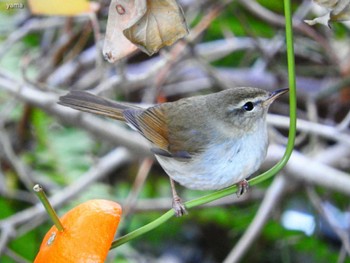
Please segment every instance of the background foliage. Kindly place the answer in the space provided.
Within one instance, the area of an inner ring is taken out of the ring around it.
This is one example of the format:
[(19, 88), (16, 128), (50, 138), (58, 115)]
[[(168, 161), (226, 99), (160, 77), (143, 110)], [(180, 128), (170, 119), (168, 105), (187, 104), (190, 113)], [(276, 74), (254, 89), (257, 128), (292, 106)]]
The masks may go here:
[[(189, 26), (193, 30), (202, 23), (207, 24), (197, 38), (179, 54), (177, 49), (181, 42), (151, 57), (138, 53), (119, 63), (111, 65), (103, 61), (96, 48), (92, 25), (88, 17), (38, 17), (30, 15), (25, 2), (23, 9), (6, 9), (2, 4), (0, 16), (0, 178), (0, 262), (31, 262), (37, 252), (42, 238), (51, 225), (36, 204), (37, 200), (30, 189), (34, 183), (41, 183), (53, 198), (60, 215), (83, 200), (94, 198), (105, 198), (123, 203), (125, 214), (118, 235), (126, 234), (160, 216), (171, 204), (168, 179), (157, 163), (153, 163), (144, 141), (121, 124), (65, 110), (55, 105), (58, 97), (71, 89), (86, 89), (117, 100), (151, 103), (216, 91), (228, 86), (256, 86), (271, 90), (287, 87), (287, 66), (285, 52), (283, 6), (281, 1), (249, 1), (197, 1), (181, 1)], [(332, 23), (332, 29), (321, 25), (311, 27), (303, 23), (303, 19), (311, 19), (319, 15), (319, 10), (309, 1), (293, 1), (298, 98), (298, 132), (296, 154), (284, 171), (275, 178), (253, 187), (247, 195), (237, 200), (234, 195), (199, 209), (191, 209), (186, 217), (173, 219), (146, 235), (111, 251), (108, 262), (221, 262), (229, 257), (248, 233), (247, 229), (260, 219), (264, 222), (244, 249), (248, 251), (242, 254), (242, 262), (349, 262), (350, 245), (349, 238), (350, 151), (349, 116), (350, 102), (349, 80), (350, 68), (349, 27), (346, 23)], [(288, 100), (280, 100), (271, 110), (271, 148), (261, 171), (265, 171), (281, 158), (286, 140), (287, 129)], [(101, 35), (105, 30), (109, 1), (100, 1), (101, 7), (97, 14)], [(179, 188), (183, 199), (190, 200), (206, 193)], [(309, 232), (299, 229), (309, 221), (300, 221), (306, 215), (316, 227)], [(272, 202), (266, 198), (274, 192), (279, 193)], [(300, 214), (297, 218), (286, 217), (290, 211)], [(293, 223), (293, 229), (288, 229), (284, 219)], [(265, 209), (262, 204), (270, 201), (270, 209)], [(263, 209), (269, 215), (264, 219), (260, 214)]]

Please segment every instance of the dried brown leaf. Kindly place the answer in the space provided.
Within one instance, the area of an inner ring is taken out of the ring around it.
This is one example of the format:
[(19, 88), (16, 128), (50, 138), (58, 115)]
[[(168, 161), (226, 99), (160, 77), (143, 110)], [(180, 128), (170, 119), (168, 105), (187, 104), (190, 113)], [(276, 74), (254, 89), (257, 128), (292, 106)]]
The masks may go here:
[(103, 54), (105, 58), (111, 63), (112, 63), (128, 55), (136, 50), (137, 46), (132, 43), (124, 36), (123, 31), (125, 29), (136, 23), (137, 21), (141, 19), (146, 12), (146, 0), (112, 0), (109, 9), (109, 11), (106, 32), (103, 49)]
[(158, 51), (162, 47), (171, 45), (179, 39), (187, 35), (188, 31), (183, 12), (181, 8), (175, 0), (147, 0), (147, 10), (140, 20), (128, 28), (123, 31), (124, 35), (133, 43), (137, 45), (141, 50), (149, 55), (151, 55)]

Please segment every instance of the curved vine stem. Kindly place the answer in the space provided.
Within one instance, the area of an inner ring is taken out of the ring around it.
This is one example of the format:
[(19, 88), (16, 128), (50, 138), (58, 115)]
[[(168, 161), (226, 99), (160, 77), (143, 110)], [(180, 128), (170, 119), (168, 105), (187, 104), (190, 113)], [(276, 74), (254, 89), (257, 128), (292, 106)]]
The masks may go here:
[[(249, 181), (249, 185), (255, 185), (268, 179), (278, 173), (287, 163), (293, 151), (296, 131), (296, 92), (295, 71), (294, 52), (293, 41), (292, 20), (291, 5), (290, 0), (284, 0), (284, 6), (286, 26), (286, 33), (287, 55), (288, 65), (289, 87), (290, 120), (288, 142), (285, 153), (282, 158), (277, 164), (267, 171), (254, 178)], [(148, 224), (137, 229), (117, 239), (112, 243), (111, 248), (115, 248), (133, 239), (150, 231), (164, 223), (174, 216), (174, 210), (170, 210)], [(214, 201), (228, 195), (230, 195), (236, 192), (237, 188), (235, 185), (230, 187), (196, 199), (186, 202), (185, 205), (188, 209)]]

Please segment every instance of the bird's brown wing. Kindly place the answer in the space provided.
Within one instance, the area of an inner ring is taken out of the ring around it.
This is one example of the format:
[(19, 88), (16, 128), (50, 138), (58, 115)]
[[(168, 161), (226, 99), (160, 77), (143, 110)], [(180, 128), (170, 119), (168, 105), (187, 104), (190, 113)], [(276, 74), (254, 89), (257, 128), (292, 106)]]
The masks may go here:
[(169, 139), (169, 134), (167, 122), (163, 111), (161, 106), (155, 106), (144, 110), (126, 110), (123, 112), (125, 120), (134, 127), (146, 138), (154, 144), (152, 150), (155, 154), (164, 156), (168, 157), (185, 158), (191, 158), (190, 154), (185, 151), (171, 151)]
[[(123, 121), (128, 123), (137, 130), (147, 139), (153, 143), (152, 151), (156, 154), (169, 157), (190, 158), (190, 156), (188, 152), (180, 150), (171, 150), (174, 149), (180, 149), (182, 148), (180, 144), (184, 142), (183, 140), (174, 140), (174, 144), (170, 142), (167, 122), (164, 114), (163, 107), (159, 105), (146, 109), (141, 108), (131, 104), (116, 102), (102, 98), (87, 92), (81, 91), (72, 91), (64, 96), (60, 97), (59, 104), (83, 111), (97, 114)], [(177, 147), (172, 147), (176, 144)]]

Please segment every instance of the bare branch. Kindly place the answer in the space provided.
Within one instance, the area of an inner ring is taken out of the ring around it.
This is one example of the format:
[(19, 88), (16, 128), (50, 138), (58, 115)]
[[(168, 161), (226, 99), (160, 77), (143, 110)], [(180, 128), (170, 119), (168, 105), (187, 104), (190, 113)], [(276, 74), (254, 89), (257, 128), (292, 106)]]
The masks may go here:
[(307, 194), (311, 203), (318, 212), (328, 223), (332, 229), (336, 234), (342, 242), (344, 248), (348, 255), (348, 258), (350, 255), (350, 241), (348, 233), (348, 231), (339, 227), (334, 215), (330, 213), (325, 210), (321, 200), (314, 189), (311, 187), (307, 187)]
[[(315, 123), (300, 119), (297, 119), (297, 127), (298, 131), (302, 131), (314, 134), (336, 141), (343, 143), (346, 145), (350, 146), (350, 135), (345, 133), (334, 127), (327, 125)], [(269, 114), (268, 117), (268, 122), (276, 127), (283, 128), (289, 128), (289, 118), (284, 116), (279, 115)]]
[(33, 185), (34, 185), (33, 180), (33, 178), (30, 173), (28, 168), (25, 165), (16, 155), (11, 145), (10, 140), (5, 132), (0, 128), (0, 147), (2, 146), (4, 154), (5, 154), (7, 160), (9, 161), (16, 172), (20, 180), (29, 191), (30, 191)]
[(0, 87), (11, 93), (14, 96), (28, 103), (38, 107), (47, 112), (57, 117), (64, 122), (83, 128), (93, 134), (109, 141), (117, 145), (125, 146), (136, 154), (143, 156), (151, 155), (148, 143), (138, 133), (127, 130), (125, 126), (123, 127), (97, 117), (64, 107), (57, 104), (58, 98), (56, 95), (38, 90), (26, 84), (21, 84), (14, 80), (6, 76), (0, 74)]
[(253, 220), (244, 234), (236, 245), (223, 262), (226, 263), (230, 263), (239, 262), (242, 257), (246, 252), (250, 246), (253, 241), (258, 237), (265, 224), (269, 218), (272, 212), (278, 204), (288, 185), (288, 181), (286, 177), (282, 176), (277, 176), (269, 188)]
[[(122, 148), (117, 148), (119, 149), (114, 150), (102, 158), (92, 167), (88, 171), (72, 184), (61, 190), (61, 191), (49, 198), (51, 204), (56, 208), (62, 205), (76, 196), (94, 182), (102, 178), (132, 159), (130, 154), (127, 150)], [(32, 228), (40, 224), (45, 218), (45, 211), (41, 203), (36, 203), (38, 204), (34, 206), (17, 213), (7, 218), (0, 220), (0, 228), (7, 226), (11, 226), (14, 228), (29, 221)]]
[[(289, 176), (300, 181), (324, 187), (324, 188), (350, 195), (350, 176), (346, 173), (319, 162), (314, 159), (308, 157), (296, 151), (294, 151), (288, 163), (285, 168), (285, 173)], [(281, 159), (284, 153), (285, 148), (281, 146), (273, 144), (269, 146), (268, 154), (265, 165), (268, 163), (272, 163), (276, 162)]]
[(26, 23), (20, 28), (12, 32), (7, 38), (5, 42), (3, 42), (0, 48), (0, 60), (12, 46), (24, 37), (31, 32), (35, 31), (39, 31), (48, 28), (62, 26), (65, 20), (65, 18), (61, 17), (50, 17), (45, 19), (41, 19), (35, 18), (30, 20)]

